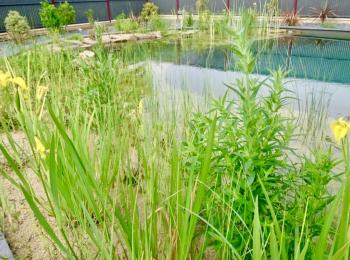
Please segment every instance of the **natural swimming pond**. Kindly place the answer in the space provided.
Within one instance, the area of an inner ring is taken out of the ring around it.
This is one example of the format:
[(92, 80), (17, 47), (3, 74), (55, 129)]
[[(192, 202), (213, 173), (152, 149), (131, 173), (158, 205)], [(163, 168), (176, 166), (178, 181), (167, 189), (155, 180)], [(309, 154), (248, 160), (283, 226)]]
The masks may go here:
[[(327, 106), (331, 117), (347, 116), (350, 109), (350, 41), (345, 41), (293, 37), (289, 38), (282, 38), (265, 41), (257, 41), (254, 47), (254, 52), (257, 58), (257, 62), (255, 71), (256, 77), (265, 78), (271, 71), (281, 68), (289, 72), (286, 81), (286, 87), (294, 92), (300, 101), (294, 104), (296, 110), (310, 103), (319, 103), (319, 106)], [(202, 39), (194, 39), (176, 40), (159, 43), (144, 43), (150, 51), (147, 57), (150, 65), (156, 86), (166, 86), (177, 89), (186, 88), (197, 94), (201, 94), (209, 89), (215, 97), (223, 95), (227, 89), (225, 84), (235, 82), (242, 74), (236, 70), (234, 57), (230, 45), (224, 44), (210, 46), (199, 41)]]

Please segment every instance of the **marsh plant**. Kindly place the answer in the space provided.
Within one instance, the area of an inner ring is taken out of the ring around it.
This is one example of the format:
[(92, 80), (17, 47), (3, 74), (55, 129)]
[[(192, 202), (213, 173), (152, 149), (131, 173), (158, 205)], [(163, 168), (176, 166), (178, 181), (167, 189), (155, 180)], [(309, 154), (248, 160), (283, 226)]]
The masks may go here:
[(125, 32), (131, 32), (136, 31), (140, 29), (140, 26), (138, 21), (135, 17), (131, 15), (128, 17), (123, 13), (117, 16), (115, 26), (118, 31)]
[(88, 22), (90, 26), (89, 33), (89, 37), (90, 39), (94, 39), (95, 37), (95, 20), (94, 13), (93, 9), (88, 9), (88, 10), (84, 12), (85, 17), (86, 17)]
[(191, 12), (185, 12), (184, 10), (183, 26), (185, 28), (192, 28), (194, 25), (194, 20), (193, 16)]
[[(227, 85), (227, 94), (211, 101), (208, 112), (197, 112), (184, 101), (181, 109), (182, 121), (177, 120), (177, 110), (168, 103), (165, 108), (160, 105), (160, 93), (151, 90), (152, 78), (145, 67), (130, 68), (130, 64), (138, 61), (134, 49), (126, 47), (122, 52), (110, 52), (101, 45), (94, 49), (96, 56), (90, 61), (77, 66), (72, 62), (79, 54), (72, 49), (53, 53), (43, 47), (13, 57), (1, 64), (0, 87), (11, 87), (11, 114), (17, 121), (16, 130), (24, 134), (28, 148), (20, 147), (8, 126), (4, 128), (6, 141), (0, 144), (0, 150), (8, 165), (0, 168), (1, 174), (20, 190), (48, 238), (60, 251), (64, 258), (73, 259), (286, 259), (321, 259), (328, 257), (335, 259), (348, 259), (350, 180), (348, 135), (350, 124), (341, 118), (332, 124), (334, 135), (343, 152), (340, 175), (346, 176), (341, 191), (334, 195), (329, 193), (328, 184), (335, 179), (333, 169), (337, 163), (332, 158), (332, 149), (318, 150), (310, 154), (293, 148), (296, 124), (294, 117), (288, 113), (287, 104), (291, 94), (284, 89), (284, 70), (278, 70), (262, 81), (251, 75), (254, 70), (256, 59), (251, 47), (254, 41), (254, 14), (248, 10), (236, 30), (230, 30), (235, 63), (241, 74), (240, 79)], [(146, 59), (152, 51), (146, 49), (143, 54)], [(43, 187), (40, 192), (33, 183)]]

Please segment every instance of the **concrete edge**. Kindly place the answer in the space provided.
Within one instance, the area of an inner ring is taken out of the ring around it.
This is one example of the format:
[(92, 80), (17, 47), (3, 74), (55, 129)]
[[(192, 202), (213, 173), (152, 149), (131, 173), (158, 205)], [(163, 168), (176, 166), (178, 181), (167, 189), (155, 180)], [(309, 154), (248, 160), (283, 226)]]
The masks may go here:
[(0, 259), (3, 259), (14, 260), (14, 258), (11, 250), (10, 249), (8, 244), (3, 234), (1, 232), (0, 234)]

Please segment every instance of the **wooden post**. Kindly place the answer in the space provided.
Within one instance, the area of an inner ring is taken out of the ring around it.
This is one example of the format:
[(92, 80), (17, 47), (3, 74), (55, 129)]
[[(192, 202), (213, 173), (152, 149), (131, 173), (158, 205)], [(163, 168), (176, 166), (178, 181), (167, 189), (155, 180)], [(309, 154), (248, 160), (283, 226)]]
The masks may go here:
[(179, 18), (179, 14), (180, 4), (180, 0), (176, 0), (176, 10), (177, 20)]
[(293, 9), (293, 13), (295, 17), (297, 13), (297, 9), (298, 1), (297, 0), (294, 0)]
[(111, 22), (112, 19), (111, 14), (110, 0), (106, 0), (107, 9), (107, 13), (109, 21)]

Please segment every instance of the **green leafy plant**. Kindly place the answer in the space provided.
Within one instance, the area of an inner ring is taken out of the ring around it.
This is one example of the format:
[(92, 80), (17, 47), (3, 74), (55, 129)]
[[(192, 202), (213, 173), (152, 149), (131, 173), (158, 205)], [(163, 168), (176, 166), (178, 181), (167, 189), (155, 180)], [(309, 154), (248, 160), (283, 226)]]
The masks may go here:
[(4, 22), (6, 30), (10, 37), (10, 38), (16, 42), (21, 42), (29, 36), (30, 27), (29, 25), (26, 17), (20, 15), (20, 13), (16, 11), (10, 11), (7, 15)]
[(152, 2), (148, 2), (146, 3), (145, 3), (141, 12), (140, 16), (142, 21), (147, 22), (145, 23), (149, 22), (152, 16), (159, 15), (159, 7), (153, 3)]
[(56, 30), (60, 29), (62, 25), (57, 11), (56, 7), (48, 2), (49, 1), (45, 1), (41, 3), (41, 6), (39, 14), (41, 19), (42, 25), (47, 28), (52, 30)]
[(76, 16), (76, 14), (74, 8), (66, 1), (62, 3), (57, 7), (51, 4), (47, 1), (45, 1), (41, 3), (41, 7), (39, 13), (41, 20), (43, 26), (51, 30), (55, 30), (58, 31), (69, 24), (75, 22)]
[(65, 1), (58, 6), (57, 10), (61, 25), (64, 26), (66, 26), (76, 21), (76, 13), (74, 7), (66, 1)]

